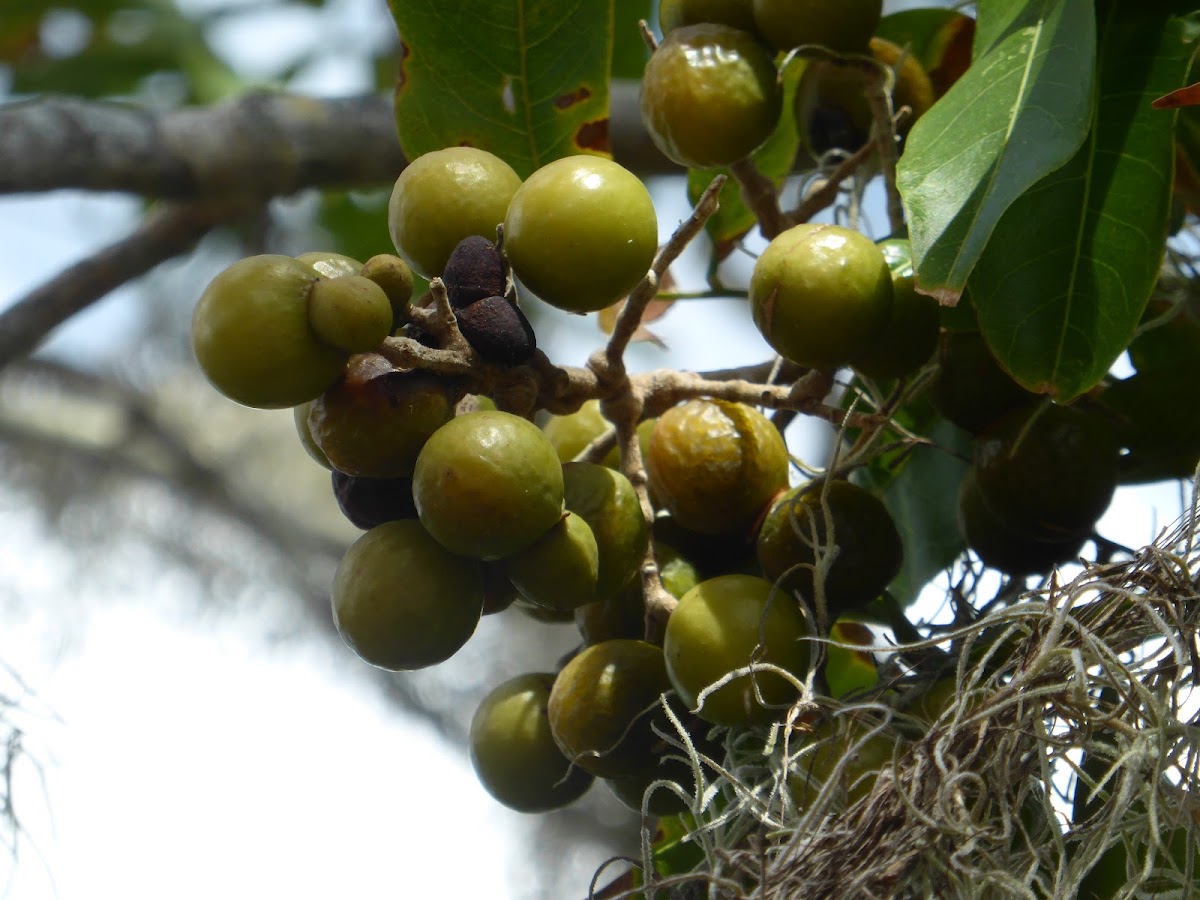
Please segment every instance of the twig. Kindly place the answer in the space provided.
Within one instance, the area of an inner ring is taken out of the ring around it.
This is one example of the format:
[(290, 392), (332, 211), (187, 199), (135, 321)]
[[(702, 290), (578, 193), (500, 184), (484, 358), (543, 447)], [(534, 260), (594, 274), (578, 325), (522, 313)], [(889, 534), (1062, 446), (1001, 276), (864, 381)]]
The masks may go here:
[(836, 169), (802, 200), (800, 204), (788, 215), (791, 221), (797, 223), (807, 222), (818, 213), (834, 203), (841, 185), (844, 181), (854, 175), (867, 159), (873, 154), (874, 147), (868, 142), (839, 164)]
[(778, 193), (775, 183), (769, 178), (761, 174), (750, 158), (746, 157), (734, 163), (730, 168), (733, 175), (738, 182), (742, 198), (750, 210), (754, 212), (759, 224), (759, 228), (765, 238), (770, 240), (785, 230), (792, 224), (779, 207)]
[(190, 249), (201, 237), (218, 224), (241, 217), (249, 211), (245, 205), (188, 205), (166, 204), (151, 212), (134, 232), (70, 267), (18, 300), (0, 315), (0, 368), (29, 353), (56, 327), (121, 285), (147, 272), (159, 264)]

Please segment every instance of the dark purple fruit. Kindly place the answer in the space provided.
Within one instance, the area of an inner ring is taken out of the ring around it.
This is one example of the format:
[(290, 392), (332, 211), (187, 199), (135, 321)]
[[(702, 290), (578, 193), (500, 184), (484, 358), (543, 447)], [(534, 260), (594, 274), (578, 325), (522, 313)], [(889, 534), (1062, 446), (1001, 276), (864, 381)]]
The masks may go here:
[(333, 469), (331, 473), (333, 491), (342, 512), (351, 523), (361, 529), (366, 530), (389, 521), (418, 518), (412, 495), (412, 479), (407, 477), (387, 478), (356, 477)]
[(472, 234), (460, 241), (449, 258), (442, 276), (451, 305), (456, 309), (461, 309), (487, 297), (506, 294), (508, 270), (504, 256), (488, 238)]
[(486, 297), (458, 310), (457, 315), (459, 328), (465, 338), (486, 361), (509, 366), (518, 365), (528, 360), (536, 348), (536, 340), (532, 327), (520, 309), (502, 296), (497, 295)]

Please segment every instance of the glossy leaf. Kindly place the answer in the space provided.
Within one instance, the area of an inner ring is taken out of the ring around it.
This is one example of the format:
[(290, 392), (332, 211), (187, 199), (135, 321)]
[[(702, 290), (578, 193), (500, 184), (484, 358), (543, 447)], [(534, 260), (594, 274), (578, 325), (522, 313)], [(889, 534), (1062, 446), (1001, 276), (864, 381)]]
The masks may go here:
[(615, 79), (640, 80), (650, 51), (638, 27), (639, 20), (650, 20), (655, 3), (651, 0), (614, 0), (613, 17), (613, 40), (611, 77)]
[(1075, 157), (1012, 204), (999, 223), (970, 281), (980, 327), (996, 359), (1025, 388), (1068, 402), (1096, 385), (1129, 343), (1154, 286), (1165, 245), (1172, 181), (1174, 112), (1152, 109), (1151, 101), (1182, 81), (1187, 71), (1191, 48), (1183, 38), (1182, 24), (1149, 4), (1131, 4), (1110, 0), (1099, 5), (1101, 52), (1093, 129)]
[(920, 289), (951, 305), (958, 300), (968, 277), (1004, 211), (1031, 186), (1069, 160), (1083, 142), (1089, 127), (1095, 45), (1095, 23), (1092, 0), (1026, 0), (1020, 3), (985, 0), (979, 4), (974, 63), (913, 127), (898, 166), (898, 184), (908, 217)]
[(523, 177), (551, 160), (582, 151), (608, 155), (608, 85), (613, 34), (612, 3), (595, 0), (466, 0), (450, 4), (434, 0), (389, 0), (402, 42), (402, 58), (395, 101), (399, 139), (408, 158), (449, 146), (465, 145), (483, 148), (505, 159)]

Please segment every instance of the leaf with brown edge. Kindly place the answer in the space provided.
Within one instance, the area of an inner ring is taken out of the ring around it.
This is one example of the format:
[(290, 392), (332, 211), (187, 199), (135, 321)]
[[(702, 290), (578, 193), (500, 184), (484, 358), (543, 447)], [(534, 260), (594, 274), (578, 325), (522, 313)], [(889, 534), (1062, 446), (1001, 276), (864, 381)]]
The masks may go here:
[(523, 177), (552, 160), (580, 152), (608, 156), (609, 78), (613, 36), (612, 0), (465, 0), (452, 4), (431, 0), (388, 0), (402, 41), (402, 57), (395, 98), (396, 121), (402, 149), (409, 158), (450, 146), (474, 146), (497, 154)]

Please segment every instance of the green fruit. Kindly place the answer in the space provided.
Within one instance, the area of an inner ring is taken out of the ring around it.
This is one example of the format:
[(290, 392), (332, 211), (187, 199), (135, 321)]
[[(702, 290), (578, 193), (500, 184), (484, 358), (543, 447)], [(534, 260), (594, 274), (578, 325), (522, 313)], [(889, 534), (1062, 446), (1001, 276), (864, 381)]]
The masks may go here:
[(313, 285), (309, 297), (309, 321), (314, 333), (324, 342), (349, 353), (365, 353), (378, 347), (392, 330), (393, 310), (387, 295), (380, 286), (368, 278), (357, 275), (345, 275), (334, 278), (323, 278)]
[(703, 580), (700, 575), (695, 563), (667, 544), (655, 541), (655, 556), (663, 586), (673, 597), (680, 598)]
[(659, 0), (658, 8), (659, 28), (665, 36), (679, 27), (707, 23), (718, 23), (753, 33), (756, 29), (751, 0)]
[[(664, 639), (664, 653), (670, 680), (681, 700), (691, 709), (696, 709), (701, 692), (733, 671), (757, 663), (769, 663), (802, 680), (808, 672), (810, 653), (808, 640), (811, 630), (796, 601), (764, 579), (748, 575), (725, 575), (701, 583), (683, 596), (669, 618)], [(740, 726), (766, 723), (782, 716), (782, 710), (799, 696), (796, 687), (779, 673), (762, 671), (738, 678), (705, 697), (697, 715), (714, 724)], [(762, 636), (764, 645), (761, 653), (755, 653)]]
[(867, 50), (869, 40), (881, 20), (883, 0), (753, 0), (752, 7), (759, 32), (771, 46), (784, 51), (803, 45), (815, 44), (843, 53), (861, 53)]
[[(592, 441), (612, 428), (612, 424), (601, 413), (599, 400), (591, 399), (583, 403), (577, 411), (568, 414), (550, 416), (541, 427), (554, 446), (561, 461), (565, 463), (574, 460)], [(656, 420), (647, 419), (640, 422), (637, 429), (643, 458)], [(615, 446), (600, 460), (603, 465), (615, 469), (620, 467), (619, 449)]]
[(669, 159), (689, 168), (708, 168), (729, 165), (749, 155), (769, 137), (780, 118), (781, 94), (772, 57), (749, 33), (726, 25), (698, 24), (671, 30), (647, 62), (641, 86), (640, 103), (641, 118), (653, 142)]
[(657, 250), (657, 218), (649, 193), (639, 178), (618, 164), (603, 157), (578, 155), (557, 159), (534, 172), (514, 194), (504, 220), (504, 245), (513, 271), (532, 292), (551, 305), (571, 312), (584, 313), (606, 308), (629, 293), (647, 273)]
[(588, 524), (595, 538), (599, 554), (599, 567), (595, 598), (604, 599), (618, 592), (633, 580), (644, 559), (649, 541), (649, 529), (633, 486), (622, 473), (598, 464), (572, 462), (561, 465), (566, 508), (580, 517)]
[(395, 183), (389, 205), (389, 231), (398, 252), (415, 271), (428, 278), (441, 274), (453, 250), (463, 238), (476, 234), (494, 240), (497, 226), (504, 221), (506, 211), (521, 182), (515, 171), (500, 158), (483, 150), (469, 147), (451, 147), (425, 154), (409, 162)]
[(1044, 403), (1027, 410), (1019, 410), (1003, 418), (976, 440), (974, 470), (982, 502), (1008, 529), (1037, 540), (1066, 543), (1086, 537), (1111, 502), (1118, 480), (1119, 450), (1113, 430), (1106, 420), (1076, 408)]
[(599, 552), (591, 528), (580, 516), (568, 512), (563, 518), (529, 546), (507, 558), (504, 563), (508, 576), (521, 595), (530, 602), (549, 609), (567, 612), (591, 602), (595, 596), (599, 567)]
[(323, 279), (331, 279), (346, 275), (360, 275), (364, 267), (362, 263), (357, 260), (345, 255), (331, 251), (313, 251), (298, 255), (296, 260), (311, 266)]
[(575, 610), (574, 619), (584, 644), (589, 645), (622, 638), (641, 639), (645, 633), (645, 609), (641, 579), (633, 579), (626, 587), (606, 599), (593, 601)]
[(860, 351), (850, 364), (865, 376), (879, 380), (895, 378), (911, 374), (930, 360), (937, 346), (940, 329), (940, 307), (935, 298), (916, 292), (910, 245), (908, 239), (890, 239), (879, 243), (892, 275), (893, 301), (889, 322), (884, 332)]
[(1001, 369), (978, 331), (946, 331), (942, 335), (938, 359), (941, 368), (929, 395), (935, 408), (944, 418), (973, 434), (978, 434), (1006, 414), (1030, 406), (1037, 400), (1037, 396), (1025, 390)]
[(657, 501), (685, 528), (708, 534), (747, 533), (773, 497), (787, 486), (789, 458), (785, 442), (770, 420), (750, 406), (722, 400), (694, 399), (666, 411), (658, 420), (648, 445), (645, 462), (651, 488)]
[(320, 276), (311, 266), (283, 255), (259, 255), (237, 261), (215, 277), (202, 294), (192, 315), (192, 349), (204, 374), (218, 391), (240, 404), (261, 408), (295, 407), (320, 395), (341, 377), (348, 354), (322, 343), (310, 329), (308, 311), (309, 292)]
[(555, 676), (549, 673), (529, 673), (507, 680), (488, 693), (477, 708), (471, 723), (469, 735), (469, 756), (478, 779), (491, 796), (508, 807), (521, 812), (541, 812), (566, 806), (584, 794), (592, 784), (594, 777), (571, 764), (554, 742), (547, 715), (547, 704)]
[(976, 472), (973, 466), (966, 473), (960, 485), (957, 501), (958, 523), (966, 545), (973, 550), (985, 565), (1014, 576), (1021, 576), (1044, 573), (1059, 564), (1077, 560), (1085, 538), (1081, 536), (1063, 541), (1040, 540), (1009, 526), (989, 508), (979, 488)]
[(832, 369), (845, 365), (883, 333), (889, 322), (893, 300), (892, 278), (883, 252), (868, 238), (858, 232), (836, 225), (811, 223), (794, 226), (773, 239), (758, 258), (752, 272), (749, 293), (755, 323), (767, 342), (781, 355), (796, 364), (819, 369)]
[(555, 679), (548, 705), (549, 722), (555, 740), (562, 752), (580, 768), (602, 777), (616, 777), (635, 774), (643, 770), (655, 739), (651, 724), (660, 695), (670, 689), (661, 648), (637, 640), (613, 640), (587, 647), (566, 664)]
[[(797, 591), (811, 604), (815, 592), (814, 566), (836, 546), (838, 551), (825, 572), (824, 587), (826, 608), (831, 619), (873, 602), (899, 572), (903, 559), (903, 546), (894, 521), (882, 501), (868, 491), (848, 481), (834, 480), (825, 486), (808, 484), (790, 490), (773, 505), (763, 522), (757, 541), (757, 555), (765, 576), (790, 591)], [(828, 528), (826, 514), (832, 525), (832, 534)]]
[(390, 254), (381, 254), (372, 257), (365, 263), (360, 274), (378, 284), (383, 290), (389, 301), (392, 311), (392, 323), (391, 330), (396, 330), (409, 320), (409, 307), (414, 288), (414, 282), (412, 270), (404, 260)]
[(827, 794), (833, 800), (833, 810), (840, 810), (870, 795), (882, 768), (891, 766), (898, 755), (902, 754), (906, 746), (904, 739), (886, 726), (878, 727), (864, 719), (856, 719), (846, 715), (833, 720), (824, 720), (818, 725), (809, 746), (792, 765), (788, 777), (789, 789), (794, 803), (802, 810), (811, 805), (829, 782), (834, 781)]
[(454, 382), (420, 371), (399, 371), (383, 357), (376, 354), (362, 354), (351, 359), (344, 378), (310, 404), (308, 426), (314, 441), (335, 469), (351, 475), (374, 478), (390, 478), (412, 475), (418, 455), (431, 435), (454, 417), (456, 404), (462, 395)]
[(437, 664), (451, 657), (473, 634), (481, 615), (483, 600), (483, 576), (479, 564), (447, 552), (414, 519), (392, 521), (367, 531), (345, 553), (335, 573), (332, 590), (333, 620), (344, 641), (367, 663), (393, 671), (417, 669)]
[(553, 448), (538, 427), (524, 419), (506, 412), (481, 410), (456, 417), (434, 432), (419, 453), (414, 470), (414, 496), (421, 522), (440, 543), (458, 554), (486, 560), (502, 559), (530, 545), (561, 518), (563, 507), (563, 472)]
[(314, 399), (293, 407), (293, 420), (301, 445), (311, 458), (325, 468), (329, 469), (333, 468), (327, 457), (315, 441), (308, 423), (308, 418)]
[(868, 648), (877, 643), (874, 634), (866, 625), (852, 619), (842, 618), (833, 622), (830, 627), (830, 639), (837, 644), (857, 645), (853, 647), (838, 646), (831, 644), (827, 646), (823, 671), (830, 696), (837, 698), (856, 691), (868, 690), (875, 687), (879, 680), (878, 670), (873, 653)]

